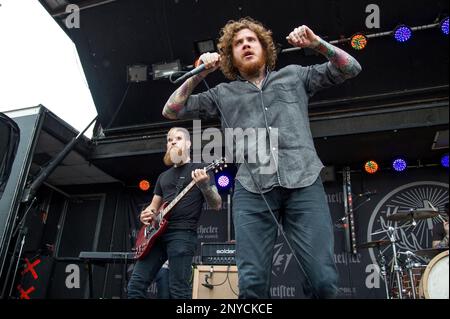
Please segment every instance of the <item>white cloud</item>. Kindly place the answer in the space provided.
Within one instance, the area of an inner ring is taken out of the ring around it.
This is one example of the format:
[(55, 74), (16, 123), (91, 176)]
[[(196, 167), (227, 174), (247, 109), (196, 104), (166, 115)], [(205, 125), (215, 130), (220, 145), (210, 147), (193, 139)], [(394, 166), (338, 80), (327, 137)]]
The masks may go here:
[[(79, 131), (83, 130), (97, 114), (93, 100), (87, 84), (75, 46), (61, 28), (45, 10), (37, 0), (0, 0), (0, 111), (5, 111), (33, 106), (41, 104)], [(90, 137), (92, 133), (92, 128), (85, 134)]]

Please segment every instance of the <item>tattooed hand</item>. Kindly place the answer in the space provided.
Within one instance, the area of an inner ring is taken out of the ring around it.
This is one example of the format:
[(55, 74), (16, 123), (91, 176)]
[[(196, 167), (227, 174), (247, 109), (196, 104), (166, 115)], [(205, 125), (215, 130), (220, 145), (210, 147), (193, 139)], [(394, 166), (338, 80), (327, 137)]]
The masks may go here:
[(299, 27), (294, 29), (286, 38), (290, 44), (294, 46), (294, 47), (305, 48), (311, 48), (317, 46), (319, 43), (320, 38), (308, 27), (305, 25), (303, 25)]
[(209, 53), (209, 52), (201, 55), (199, 59), (201, 61), (205, 64), (206, 68), (206, 70), (199, 74), (204, 78), (205, 77), (210, 73), (214, 72), (215, 71), (219, 68), (220, 59), (220, 55), (217, 53)]

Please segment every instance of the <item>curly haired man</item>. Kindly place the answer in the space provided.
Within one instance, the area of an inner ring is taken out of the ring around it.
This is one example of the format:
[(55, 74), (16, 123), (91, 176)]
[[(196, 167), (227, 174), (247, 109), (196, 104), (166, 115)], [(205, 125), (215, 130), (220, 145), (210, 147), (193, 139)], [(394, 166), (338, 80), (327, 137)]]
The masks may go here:
[[(294, 29), (286, 38), (291, 45), (301, 48), (309, 48), (323, 54), (329, 61), (324, 63), (310, 66), (290, 65), (275, 71), (277, 53), (271, 31), (251, 18), (244, 18), (237, 21), (229, 21), (222, 30), (218, 45), (219, 53), (205, 53), (200, 58), (206, 69), (200, 74), (189, 79), (170, 96), (163, 110), (163, 115), (169, 119), (207, 119), (224, 117), (232, 129), (264, 129), (269, 135), (266, 152), (275, 159), (276, 168), (272, 174), (262, 174), (260, 168), (267, 163), (260, 161), (239, 166), (233, 198), (233, 217), (236, 239), (236, 257), (238, 269), (240, 298), (269, 298), (273, 249), (277, 236), (278, 228), (275, 219), (280, 220), (296, 256), (306, 274), (305, 291), (309, 291), (309, 296), (317, 298), (334, 298), (337, 293), (337, 272), (333, 257), (334, 241), (331, 219), (322, 183), (319, 175), (323, 165), (316, 153), (308, 119), (308, 108), (309, 98), (322, 89), (339, 84), (357, 75), (361, 70), (360, 64), (350, 55), (320, 38), (307, 26), (303, 25)], [(220, 69), (231, 82), (223, 83), (203, 93), (192, 95), (195, 87), (209, 74)], [(277, 131), (278, 148), (270, 142)], [(271, 216), (269, 206), (276, 216)], [(264, 193), (265, 199), (260, 195), (260, 190)]]

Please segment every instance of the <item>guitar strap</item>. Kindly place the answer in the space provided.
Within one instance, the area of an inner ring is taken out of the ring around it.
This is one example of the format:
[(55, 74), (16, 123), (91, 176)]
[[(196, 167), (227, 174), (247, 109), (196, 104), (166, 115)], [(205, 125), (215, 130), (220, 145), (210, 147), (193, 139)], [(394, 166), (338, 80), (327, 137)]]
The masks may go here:
[(178, 179), (176, 187), (177, 192), (176, 190), (175, 198), (176, 197), (177, 197), (180, 192), (181, 192), (184, 187), (183, 188), (185, 178), (184, 176), (180, 176)]
[[(190, 164), (185, 164), (187, 165), (184, 165), (183, 169), (178, 178), (178, 180), (176, 186), (176, 192), (175, 197), (177, 197), (180, 192), (184, 189), (184, 185), (186, 180), (186, 166)], [(191, 172), (188, 170), (187, 170), (187, 171)]]

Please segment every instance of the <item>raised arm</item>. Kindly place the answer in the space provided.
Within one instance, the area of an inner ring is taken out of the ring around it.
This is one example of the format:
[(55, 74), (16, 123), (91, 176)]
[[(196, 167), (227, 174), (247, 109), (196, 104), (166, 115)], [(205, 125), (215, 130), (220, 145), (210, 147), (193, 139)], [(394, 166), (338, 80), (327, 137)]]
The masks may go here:
[(178, 113), (183, 109), (189, 97), (192, 93), (197, 85), (210, 73), (218, 69), (220, 60), (220, 55), (216, 53), (205, 53), (199, 58), (206, 66), (206, 70), (201, 73), (186, 80), (170, 97), (163, 108), (162, 115), (168, 119), (174, 120), (178, 118)]
[(356, 59), (346, 52), (339, 48), (325, 41), (318, 36), (307, 26), (304, 25), (293, 30), (287, 38), (288, 42), (292, 45), (296, 47), (313, 49), (326, 57), (330, 62), (332, 64), (344, 74), (345, 78), (352, 78), (359, 74), (362, 70), (361, 66)]

